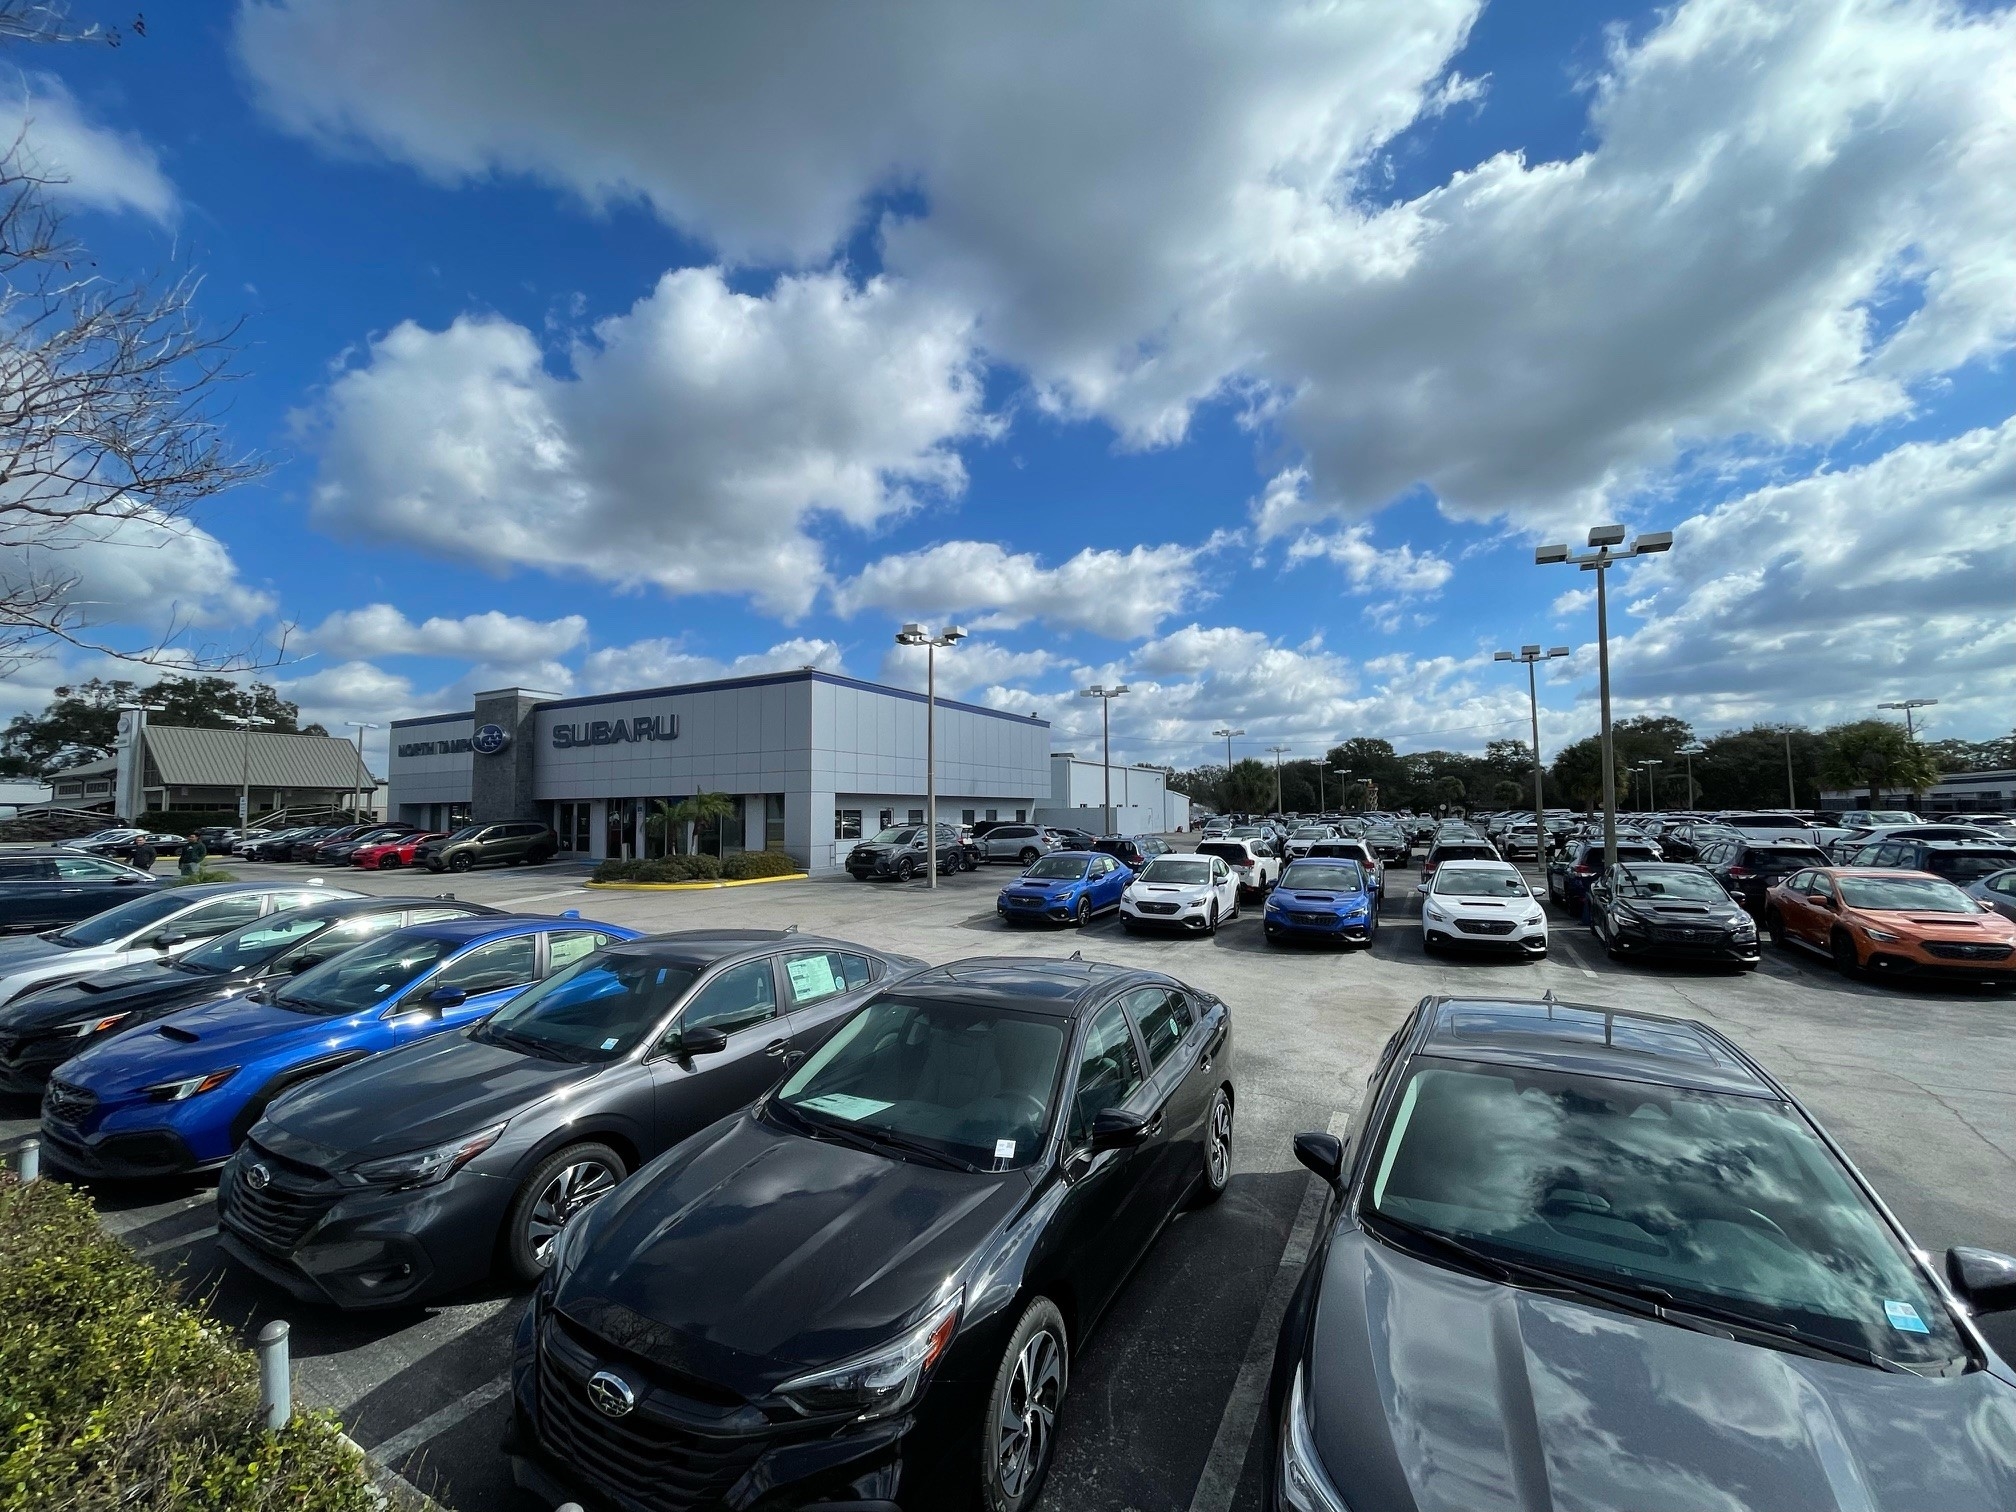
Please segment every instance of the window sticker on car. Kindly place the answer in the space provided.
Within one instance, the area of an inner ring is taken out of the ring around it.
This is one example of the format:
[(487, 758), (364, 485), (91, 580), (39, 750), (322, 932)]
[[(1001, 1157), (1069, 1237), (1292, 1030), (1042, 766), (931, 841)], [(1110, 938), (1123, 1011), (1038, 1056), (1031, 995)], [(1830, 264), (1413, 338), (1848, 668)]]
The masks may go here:
[(787, 964), (787, 972), (794, 995), (801, 999), (808, 999), (831, 994), (840, 990), (841, 985), (835, 977), (830, 958), (826, 953), (790, 960)]
[(806, 1100), (803, 1106), (850, 1120), (857, 1121), (885, 1110), (894, 1105), (890, 1102), (864, 1098), (842, 1093), (828, 1093)]
[(1016, 1156), (1017, 1142), (1013, 1139), (997, 1139), (994, 1150), (994, 1157), (997, 1162), (1012, 1162)]
[(1924, 1334), (1929, 1334), (1930, 1330), (1912, 1304), (1904, 1301), (1885, 1299), (1883, 1305), (1885, 1315), (1891, 1327), (1900, 1331)]

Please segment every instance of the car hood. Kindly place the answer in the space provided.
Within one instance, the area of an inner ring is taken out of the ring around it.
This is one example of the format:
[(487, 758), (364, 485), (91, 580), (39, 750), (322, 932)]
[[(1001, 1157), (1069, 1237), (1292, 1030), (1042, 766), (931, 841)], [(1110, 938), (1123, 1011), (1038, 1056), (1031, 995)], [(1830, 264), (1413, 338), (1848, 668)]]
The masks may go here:
[(1925, 1509), (2016, 1505), (2016, 1389), (1985, 1372), (1938, 1380), (1792, 1355), (1463, 1276), (1397, 1253), (1346, 1228), (1329, 1249), (1307, 1365), (1310, 1412), (1318, 1450), (1348, 1505), (1432, 1512), (1487, 1512), (1501, 1508), (1634, 1508), (1648, 1512)]
[(312, 1048), (343, 1049), (369, 1020), (366, 1016), (332, 1017), (295, 1013), (238, 994), (169, 1015), (145, 1027), (104, 1040), (65, 1064), (63, 1080), (111, 1096), (173, 1078), (269, 1055), (295, 1044), (305, 1053)]
[[(303, 1088), (269, 1114), (269, 1126), (283, 1132), (288, 1142), (261, 1137), (278, 1152), (334, 1170), (366, 1158), (432, 1146), (507, 1119), (590, 1080), (607, 1067), (547, 1060), (450, 1032), (366, 1060)], [(388, 1109), (397, 1109), (397, 1119), (385, 1118)]]
[(1144, 881), (1137, 877), (1129, 886), (1129, 891), (1138, 899), (1144, 898), (1165, 901), (1202, 901), (1213, 895), (1214, 889), (1210, 883), (1189, 883), (1179, 884)]
[(1009, 885), (1003, 891), (1052, 895), (1086, 884), (1086, 878), (1068, 878), (1064, 879), (1023, 879)]
[(1914, 938), (1998, 944), (2016, 942), (2016, 926), (1999, 914), (1942, 914), (1926, 912), (1846, 908), (1842, 911), (1849, 918), (1905, 933)]
[(154, 959), (106, 971), (39, 993), (0, 1009), (0, 1030), (13, 1031), (38, 1028), (83, 1016), (147, 1010), (161, 1012), (245, 987), (244, 979), (178, 970)]
[(1312, 906), (1332, 907), (1346, 911), (1368, 908), (1372, 900), (1369, 890), (1346, 890), (1342, 889), (1310, 890), (1297, 889), (1291, 890), (1277, 888), (1269, 900), (1284, 903), (1299, 903)]
[(85, 957), (89, 952), (58, 944), (34, 934), (0, 939), (0, 980), (20, 970), (59, 957)]
[(695, 1136), (649, 1165), (596, 1210), (578, 1263), (555, 1297), (558, 1307), (580, 1325), (660, 1364), (755, 1396), (792, 1376), (880, 1345), (920, 1319), (948, 1282), (962, 1277), (985, 1240), (1028, 1201), (1032, 1187), (1023, 1171), (976, 1175), (900, 1160), (790, 1133), (743, 1112)]

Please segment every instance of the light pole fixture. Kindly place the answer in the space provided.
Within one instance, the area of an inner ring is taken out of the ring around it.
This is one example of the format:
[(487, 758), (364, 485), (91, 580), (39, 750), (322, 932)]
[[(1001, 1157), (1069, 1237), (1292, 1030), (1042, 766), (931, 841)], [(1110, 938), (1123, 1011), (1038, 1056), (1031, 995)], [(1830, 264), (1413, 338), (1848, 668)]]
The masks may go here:
[(1936, 705), (1941, 701), (1935, 698), (1916, 698), (1899, 701), (1879, 703), (1877, 708), (1888, 710), (1901, 710), (1905, 715), (1907, 726), (1907, 737), (1915, 743), (1915, 724), (1913, 716), (1915, 710)]
[(1245, 729), (1226, 726), (1214, 730), (1212, 734), (1216, 737), (1223, 737), (1226, 742), (1226, 786), (1223, 796), (1226, 801), (1226, 807), (1229, 814), (1231, 797), (1230, 778), (1233, 763), (1232, 752), (1232, 739), (1246, 734)]
[(1129, 686), (1123, 683), (1108, 687), (1096, 684), (1078, 691), (1078, 696), (1101, 700), (1104, 787), (1103, 792), (1103, 822), (1106, 833), (1112, 833), (1114, 829), (1111, 806), (1110, 713), (1111, 700), (1131, 692)]
[(1646, 770), (1648, 792), (1646, 794), (1645, 811), (1650, 812), (1657, 810), (1657, 786), (1658, 774), (1656, 769), (1664, 764), (1663, 759), (1646, 759), (1639, 764)]
[(1565, 543), (1537, 547), (1534, 560), (1540, 565), (1565, 564), (1596, 573), (1598, 619), (1600, 724), (1604, 817), (1603, 826), (1605, 869), (1614, 870), (1617, 860), (1615, 768), (1612, 736), (1607, 618), (1607, 569), (1618, 561), (1671, 550), (1673, 539), (1671, 531), (1643, 532), (1626, 547), (1624, 526), (1612, 524), (1592, 528), (1588, 534), (1588, 551), (1575, 553)]
[(1536, 864), (1544, 863), (1545, 839), (1543, 780), (1537, 713), (1537, 664), (1542, 661), (1567, 657), (1572, 654), (1569, 647), (1559, 646), (1543, 650), (1538, 644), (1522, 645), (1517, 653), (1502, 650), (1494, 652), (1494, 661), (1522, 663), (1527, 666), (1529, 677), (1529, 709), (1531, 721), (1534, 774), (1534, 815), (1536, 827), (1535, 854)]
[(1697, 796), (1693, 774), (1693, 760), (1695, 756), (1705, 754), (1707, 747), (1698, 741), (1693, 741), (1678, 748), (1677, 753), (1685, 757), (1687, 769), (1687, 790), (1685, 798), (1685, 807), (1691, 811), (1696, 807)]
[(365, 731), (383, 728), (380, 724), (357, 721), (345, 721), (345, 725), (356, 728), (356, 786), (353, 790), (352, 821), (359, 822), (358, 813), (361, 807), (361, 795), (365, 774), (362, 746)]
[(232, 716), (241, 724), (241, 797), (239, 809), (239, 825), (241, 830), (249, 825), (249, 731), (254, 726), (271, 726), (277, 721), (248, 714)]
[[(1344, 810), (1346, 799), (1346, 789), (1343, 780), (1353, 776), (1353, 769), (1343, 768), (1330, 768), (1331, 772), (1340, 778), (1339, 810), (1341, 814)], [(1319, 773), (1322, 768), (1319, 763)]]
[(1278, 816), (1284, 812), (1282, 789), (1282, 776), (1281, 759), (1291, 748), (1284, 746), (1276, 746), (1268, 749), (1276, 758), (1276, 801), (1273, 812)]
[(968, 634), (958, 626), (949, 626), (937, 635), (930, 634), (918, 623), (905, 623), (895, 636), (896, 643), (905, 646), (923, 646), (927, 652), (927, 867), (929, 888), (936, 889), (938, 885), (938, 844), (935, 775), (935, 649), (950, 647)]

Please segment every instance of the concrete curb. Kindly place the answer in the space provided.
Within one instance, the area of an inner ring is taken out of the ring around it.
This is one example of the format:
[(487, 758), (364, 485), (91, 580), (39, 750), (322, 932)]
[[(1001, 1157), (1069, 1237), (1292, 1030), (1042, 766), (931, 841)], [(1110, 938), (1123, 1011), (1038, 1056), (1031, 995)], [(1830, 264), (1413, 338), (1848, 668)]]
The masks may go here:
[(586, 881), (584, 887), (609, 890), (664, 891), (688, 891), (713, 890), (810, 879), (808, 871), (756, 878), (712, 880), (679, 883), (611, 882)]

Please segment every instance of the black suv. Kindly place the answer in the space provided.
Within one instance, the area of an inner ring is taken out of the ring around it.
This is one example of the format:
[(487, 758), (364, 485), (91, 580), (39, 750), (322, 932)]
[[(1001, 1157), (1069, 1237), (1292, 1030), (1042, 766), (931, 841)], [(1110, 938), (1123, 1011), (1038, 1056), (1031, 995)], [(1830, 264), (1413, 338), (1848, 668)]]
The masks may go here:
[(1878, 844), (1865, 846), (1844, 863), (1860, 867), (1895, 868), (1930, 873), (1963, 888), (1988, 876), (2016, 866), (2016, 848), (1989, 843), (1951, 840), (1906, 840), (1895, 836)]
[[(845, 868), (857, 881), (873, 878), (906, 881), (929, 870), (925, 826), (919, 823), (886, 828), (873, 837), (856, 845), (846, 859)], [(978, 850), (962, 841), (956, 825), (940, 822), (937, 827), (937, 864), (940, 874), (977, 869)]]
[(504, 822), (466, 825), (444, 837), (416, 847), (415, 862), (435, 872), (447, 871), (464, 872), (478, 865), (497, 864), (506, 865), (535, 864), (549, 860), (559, 851), (558, 835), (547, 825), (535, 822)]
[(1788, 840), (1717, 839), (1700, 847), (1699, 864), (1711, 872), (1725, 888), (1753, 917), (1762, 916), (1767, 890), (1785, 876), (1808, 867), (1825, 867), (1834, 864), (1817, 846)]

